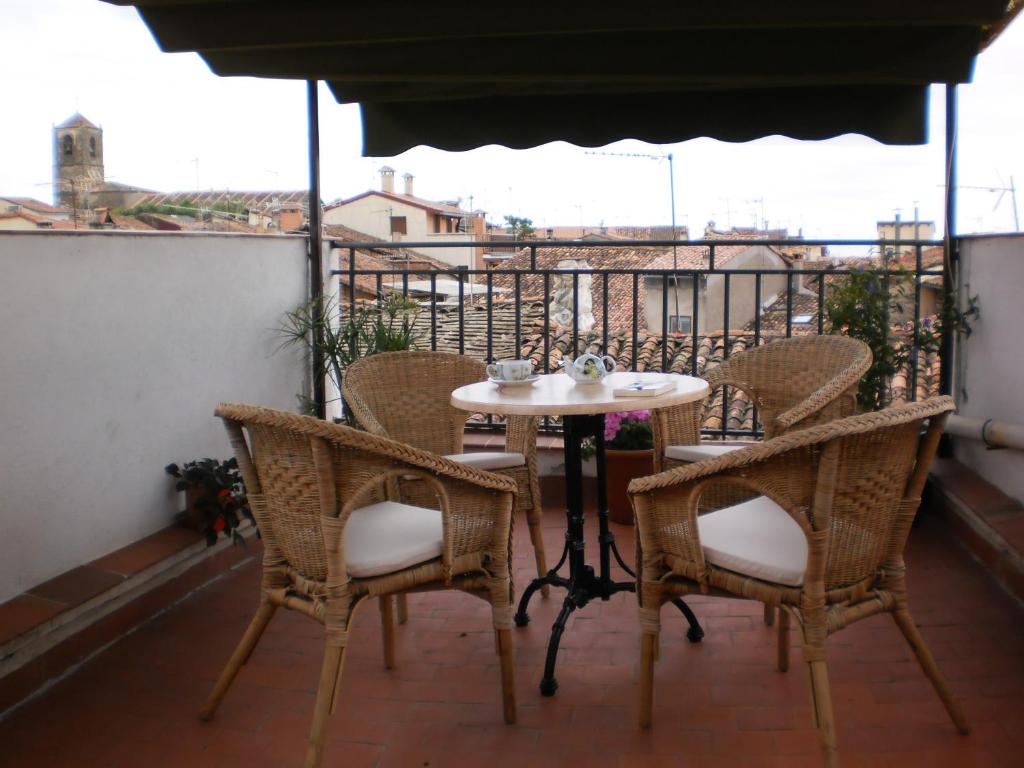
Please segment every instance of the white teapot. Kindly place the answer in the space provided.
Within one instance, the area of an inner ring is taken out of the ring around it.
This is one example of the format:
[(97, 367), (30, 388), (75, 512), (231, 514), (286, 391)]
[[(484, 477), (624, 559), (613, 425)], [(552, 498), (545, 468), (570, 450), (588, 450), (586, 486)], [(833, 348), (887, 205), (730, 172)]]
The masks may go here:
[(610, 373), (615, 370), (616, 362), (611, 356), (600, 357), (589, 353), (584, 354), (572, 361), (567, 361), (565, 367), (566, 374), (577, 384), (594, 384), (599, 383)]

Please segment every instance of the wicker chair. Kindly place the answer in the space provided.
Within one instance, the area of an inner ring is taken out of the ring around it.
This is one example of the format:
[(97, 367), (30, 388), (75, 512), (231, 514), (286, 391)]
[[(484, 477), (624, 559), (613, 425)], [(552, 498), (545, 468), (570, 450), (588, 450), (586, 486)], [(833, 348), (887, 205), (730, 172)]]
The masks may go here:
[[(764, 428), (765, 439), (770, 439), (791, 430), (823, 423), (855, 412), (858, 383), (873, 361), (871, 351), (863, 342), (846, 336), (826, 335), (782, 339), (734, 355), (707, 371), (704, 377), (710, 385), (709, 400), (717, 388), (725, 386), (743, 390), (756, 408)], [(652, 415), (655, 467), (657, 471), (722, 455), (745, 445), (733, 443), (701, 442), (700, 434), (706, 400), (655, 411)]]
[[(490, 602), (500, 663), (505, 721), (512, 723), (516, 717), (511, 637), (512, 593), (510, 574), (511, 519), (515, 485), (512, 480), (399, 443), (317, 419), (252, 406), (223, 403), (216, 412), (225, 422), (262, 536), (264, 550), (261, 601), (256, 614), (202, 709), (203, 719), (210, 719), (278, 607), (300, 611), (324, 625), (326, 644), (305, 765), (319, 766), (327, 717), (335, 710), (349, 632), (356, 609), (369, 597), (380, 597), (386, 666), (394, 664), (393, 625), (390, 596), (398, 592), (459, 589)], [(429, 488), (437, 497), (433, 510), (399, 502), (404, 487)]]
[[(809, 672), (813, 712), (827, 766), (837, 765), (836, 736), (825, 658), (825, 637), (858, 620), (883, 612), (891, 614), (961, 733), (968, 733), (968, 725), (914, 623), (908, 608), (903, 551), (946, 417), (954, 406), (951, 398), (943, 397), (838, 420), (785, 435), (728, 455), (632, 481), (630, 491), (635, 508), (642, 565), (638, 585), (642, 639), (640, 724), (652, 724), (653, 666), (657, 656), (661, 605), (675, 597), (700, 592), (752, 599), (780, 607), (780, 627), (795, 617), (802, 633), (804, 658)], [(760, 494), (753, 500), (698, 516), (701, 495), (717, 486), (734, 486)], [(778, 668), (788, 669), (788, 631), (778, 649)], [(922, 437), (922, 422), (930, 422)]]
[[(537, 422), (535, 417), (508, 417), (505, 452), (463, 453), (463, 438), (467, 413), (450, 405), (450, 393), (458, 387), (486, 379), (485, 364), (464, 355), (435, 352), (406, 351), (378, 354), (358, 361), (347, 368), (343, 383), (344, 399), (360, 427), (373, 434), (387, 437), (475, 467), (511, 477), (518, 485), (517, 508), (526, 512), (538, 576), (546, 575), (547, 570), (541, 525), (541, 503), (536, 454)], [(404, 620), (404, 607), (400, 601), (400, 620)], [(546, 585), (541, 592), (546, 596), (549, 590)]]

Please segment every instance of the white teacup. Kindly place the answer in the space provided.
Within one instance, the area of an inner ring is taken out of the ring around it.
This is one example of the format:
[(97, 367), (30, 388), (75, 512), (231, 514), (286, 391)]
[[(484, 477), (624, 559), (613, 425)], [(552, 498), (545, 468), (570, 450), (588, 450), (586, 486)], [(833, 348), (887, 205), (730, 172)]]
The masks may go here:
[(532, 360), (528, 359), (506, 359), (487, 365), (486, 370), (487, 374), (492, 378), (505, 381), (521, 381), (532, 375), (534, 365)]

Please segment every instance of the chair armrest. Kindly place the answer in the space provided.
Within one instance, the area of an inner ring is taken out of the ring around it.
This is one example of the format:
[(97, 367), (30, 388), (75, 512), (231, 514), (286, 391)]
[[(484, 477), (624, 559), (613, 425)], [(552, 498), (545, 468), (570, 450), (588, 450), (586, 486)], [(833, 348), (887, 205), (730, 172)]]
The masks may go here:
[[(817, 469), (811, 448), (816, 442), (785, 447), (780, 451), (763, 451), (777, 440), (741, 449), (725, 455), (630, 482), (629, 493), (634, 508), (643, 561), (637, 565), (641, 581), (656, 581), (669, 572), (704, 583), (707, 577), (707, 568), (699, 535), (698, 522), (702, 501), (712, 489), (726, 487), (737, 488), (770, 498), (794, 519), (808, 537), (814, 533), (807, 513), (812, 504)], [(711, 493), (712, 498), (723, 495)]]
[(849, 366), (802, 401), (776, 416), (775, 422), (780, 432), (791, 429), (798, 423), (826, 408), (829, 404), (846, 396), (851, 389), (854, 400), (853, 407), (847, 412), (841, 412), (840, 417), (854, 413), (856, 406), (856, 390), (861, 378), (871, 365), (872, 359), (869, 353), (853, 361)]
[[(498, 491), (516, 491), (515, 482), (507, 477), (447, 459), (440, 455), (389, 438), (354, 429), (344, 425), (333, 424), (312, 418), (310, 433), (342, 447), (359, 451), (380, 458), (389, 460), (393, 464), (424, 470), (441, 478), (465, 482), (483, 489)], [(386, 471), (389, 465), (384, 465), (382, 471)]]
[(342, 395), (343, 404), (350, 409), (359, 427), (365, 431), (378, 436), (388, 437), (388, 433), (375, 417), (371, 409), (362, 399), (355, 388), (345, 386), (343, 380)]
[(730, 368), (726, 362), (707, 371), (703, 377), (709, 386), (708, 394), (700, 400), (666, 408), (655, 409), (652, 414), (652, 426), (655, 467), (661, 468), (665, 449), (672, 445), (694, 445), (699, 443), (704, 411), (714, 392), (723, 385), (736, 387), (748, 393), (752, 400), (756, 400), (756, 393), (751, 392), (749, 387), (746, 383), (730, 379)]

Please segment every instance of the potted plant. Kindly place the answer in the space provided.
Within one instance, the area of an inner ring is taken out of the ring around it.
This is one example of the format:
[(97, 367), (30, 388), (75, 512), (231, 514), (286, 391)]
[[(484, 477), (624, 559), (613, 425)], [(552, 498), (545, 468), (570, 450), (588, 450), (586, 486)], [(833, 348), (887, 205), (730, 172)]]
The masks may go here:
[[(344, 370), (356, 360), (381, 352), (402, 351), (414, 348), (420, 334), (414, 328), (420, 307), (418, 303), (400, 294), (392, 294), (375, 305), (357, 307), (351, 312), (345, 311), (335, 297), (326, 297), (320, 301), (312, 300), (285, 314), (283, 326), (278, 329), (283, 338), (282, 346), (302, 345), (313, 360), (314, 376), (328, 378), (337, 391), (341, 393)], [(315, 414), (315, 405), (308, 396), (298, 395), (304, 413)], [(347, 418), (348, 409), (343, 408)]]
[(216, 543), (218, 534), (222, 533), (244, 547), (246, 542), (237, 530), (243, 519), (247, 519), (255, 526), (255, 519), (248, 504), (243, 483), (235, 457), (223, 462), (215, 459), (205, 458), (180, 465), (172, 463), (164, 468), (166, 472), (177, 479), (175, 489), (186, 493), (186, 508), (179, 518), (181, 523), (204, 534), (209, 545)]
[[(605, 467), (608, 510), (610, 519), (617, 523), (633, 525), (633, 513), (627, 492), (630, 479), (653, 474), (653, 437), (649, 410), (639, 410), (626, 412), (606, 414), (604, 434), (605, 444)], [(593, 441), (588, 441), (584, 446), (584, 457), (592, 455), (594, 448)]]
[(964, 309), (960, 308), (955, 292), (946, 294), (935, 318), (922, 318), (916, 338), (912, 321), (904, 325), (894, 324), (891, 319), (902, 314), (905, 303), (910, 300), (914, 274), (886, 261), (879, 267), (869, 267), (851, 272), (831, 287), (825, 308), (830, 333), (847, 335), (865, 342), (872, 351), (872, 365), (859, 382), (858, 407), (863, 412), (879, 410), (887, 406), (891, 398), (890, 390), (894, 376), (910, 364), (915, 348), (920, 355), (927, 356), (939, 352), (945, 333), (971, 335), (971, 321), (979, 316), (978, 298), (968, 295)]

